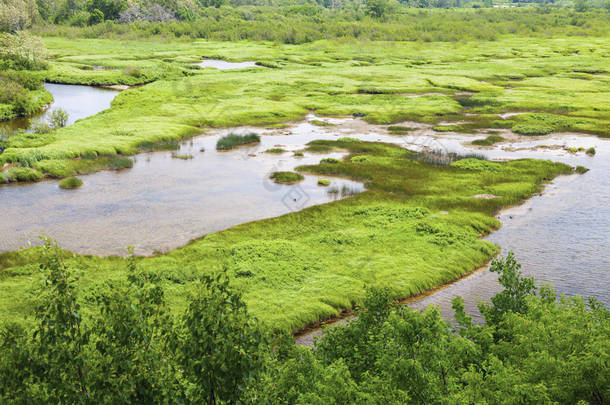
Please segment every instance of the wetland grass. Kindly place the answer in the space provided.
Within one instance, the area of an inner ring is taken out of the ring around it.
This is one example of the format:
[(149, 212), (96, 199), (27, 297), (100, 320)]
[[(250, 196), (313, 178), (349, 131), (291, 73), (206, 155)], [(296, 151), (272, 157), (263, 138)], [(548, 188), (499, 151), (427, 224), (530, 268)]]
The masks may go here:
[(303, 180), (304, 180), (304, 176), (300, 174), (295, 172), (285, 171), (276, 171), (271, 174), (270, 177), (274, 182), (282, 184), (295, 184)]
[[(338, 163), (302, 166), (296, 170), (323, 177), (337, 175), (364, 182), (368, 191), (329, 187), (326, 191), (349, 195), (357, 193), (351, 198), (308, 208), (279, 217), (244, 224), (197, 239), (186, 246), (152, 257), (137, 257), (138, 267), (146, 274), (159, 279), (166, 288), (168, 303), (173, 310), (184, 309), (186, 292), (192, 290), (200, 276), (222, 271), (227, 274), (233, 287), (241, 292), (250, 312), (271, 330), (292, 331), (361, 303), (365, 295), (364, 286), (387, 287), (394, 298), (404, 298), (455, 279), (487, 262), (498, 250), (497, 246), (479, 238), (501, 225), (493, 216), (502, 207), (516, 204), (540, 191), (545, 182), (560, 174), (571, 173), (571, 168), (563, 164), (529, 159), (498, 163), (466, 158), (451, 165), (435, 166), (413, 159), (414, 153), (394, 145), (368, 142), (318, 141), (329, 148), (348, 151), (351, 155)], [(8, 293), (0, 297), (0, 310), (4, 321), (18, 321), (36, 305), (28, 292), (39, 256), (38, 247), (16, 252), (0, 254), (0, 288)], [(78, 286), (93, 291), (99, 285), (128, 271), (128, 261), (118, 257), (104, 258), (66, 254), (66, 261), (85, 270)], [(352, 163), (351, 157), (365, 154), (369, 157), (366, 162)], [(471, 198), (480, 194), (492, 194), (499, 197), (489, 200)]]
[(216, 150), (222, 150), (224, 151), (233, 149), (237, 147), (249, 144), (258, 143), (260, 142), (260, 136), (255, 133), (251, 133), (244, 135), (230, 134), (219, 139), (216, 146)]
[(482, 146), (491, 146), (495, 144), (496, 143), (502, 142), (506, 139), (498, 135), (491, 135), (484, 139), (479, 139), (472, 142), (473, 145)]
[(63, 189), (75, 189), (80, 187), (83, 185), (83, 181), (81, 179), (74, 177), (69, 177), (62, 179), (59, 183), (59, 187)]

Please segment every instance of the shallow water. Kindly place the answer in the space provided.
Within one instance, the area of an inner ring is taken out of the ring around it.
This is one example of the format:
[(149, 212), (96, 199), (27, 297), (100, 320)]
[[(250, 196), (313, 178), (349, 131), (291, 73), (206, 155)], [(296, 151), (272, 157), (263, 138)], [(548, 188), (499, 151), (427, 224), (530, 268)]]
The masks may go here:
[[(486, 238), (501, 247), (503, 255), (513, 249), (525, 275), (535, 277), (538, 283), (551, 283), (557, 292), (571, 296), (594, 297), (606, 305), (610, 305), (610, 197), (610, 140), (591, 136), (571, 134), (559, 134), (541, 137), (518, 137), (505, 132), (502, 136), (512, 138), (511, 142), (500, 144), (490, 148), (477, 148), (470, 145), (471, 140), (483, 138), (488, 135), (439, 134), (424, 126), (406, 136), (388, 136), (377, 130), (380, 134), (375, 136), (370, 126), (359, 125), (354, 122), (352, 126), (337, 129), (350, 137), (358, 133), (367, 133), (369, 138), (376, 138), (381, 141), (397, 143), (414, 150), (437, 150), (463, 153), (474, 152), (483, 154), (493, 160), (528, 158), (546, 159), (563, 162), (573, 166), (582, 165), (591, 170), (583, 175), (560, 176), (550, 183), (541, 194), (530, 199), (521, 205), (504, 210), (497, 217), (502, 223), (502, 227)], [(422, 309), (430, 305), (437, 305), (446, 319), (454, 319), (450, 301), (458, 295), (464, 298), (466, 310), (476, 321), (482, 321), (476, 305), (478, 301), (486, 301), (501, 290), (496, 274), (484, 268), (454, 283), (409, 302), (410, 307)], [(297, 337), (297, 344), (313, 345), (313, 337), (322, 332), (318, 329)], [(567, 147), (596, 147), (596, 155), (591, 157), (582, 152), (574, 154), (566, 151)], [(414, 127), (415, 123), (406, 123), (402, 125)]]
[(76, 121), (96, 114), (109, 108), (112, 101), (119, 91), (89, 86), (57, 84), (45, 83), (44, 86), (53, 96), (54, 100), (50, 108), (26, 118), (19, 118), (3, 122), (0, 122), (0, 126), (9, 128), (14, 130), (19, 129), (29, 129), (31, 125), (34, 121), (48, 121), (49, 114), (54, 110), (60, 108), (64, 109), (68, 114), (68, 120), (67, 125), (71, 125)]
[[(610, 307), (610, 251), (607, 247), (610, 240), (610, 151), (610, 140), (589, 136), (564, 134), (537, 138), (527, 138), (522, 142), (498, 146), (482, 152), (489, 157), (496, 159), (511, 159), (523, 157), (544, 158), (587, 167), (590, 171), (582, 175), (561, 176), (548, 185), (542, 194), (527, 201), (522, 205), (505, 210), (498, 216), (503, 226), (487, 238), (501, 247), (504, 255), (511, 248), (522, 266), (524, 274), (535, 277), (539, 283), (551, 283), (558, 293), (593, 297)], [(417, 309), (432, 304), (437, 305), (448, 319), (452, 319), (451, 300), (458, 295), (464, 298), (467, 310), (476, 320), (481, 320), (476, 304), (480, 300), (486, 301), (500, 290), (496, 274), (485, 271), (478, 272), (412, 304)], [(580, 147), (595, 147), (597, 154), (592, 158), (581, 152), (573, 154), (561, 149), (527, 150), (513, 150), (513, 148), (533, 147), (537, 145), (554, 145)], [(448, 136), (442, 143), (448, 150), (467, 150), (459, 143), (465, 139), (475, 139), (461, 136)]]
[[(61, 190), (55, 180), (34, 184), (0, 187), (0, 199), (4, 207), (0, 224), (0, 251), (13, 250), (29, 241), (36, 242), (37, 236), (43, 233), (57, 240), (66, 249), (77, 252), (103, 255), (124, 254), (126, 246), (135, 245), (138, 254), (150, 254), (156, 251), (164, 251), (184, 245), (192, 239), (242, 223), (277, 216), (318, 204), (329, 202), (342, 197), (327, 192), (330, 188), (317, 186), (317, 176), (307, 176), (303, 182), (295, 185), (279, 185), (268, 180), (270, 173), (277, 170), (291, 170), (298, 165), (316, 163), (324, 156), (341, 157), (340, 153), (326, 154), (308, 154), (296, 159), (291, 151), (277, 155), (263, 152), (278, 145), (290, 151), (301, 149), (308, 140), (308, 136), (279, 134), (263, 136), (260, 145), (249, 146), (226, 152), (216, 152), (215, 147), (217, 139), (228, 131), (219, 131), (217, 135), (197, 137), (181, 147), (180, 154), (192, 154), (194, 158), (187, 160), (172, 158), (171, 152), (160, 152), (138, 155), (132, 169), (119, 172), (103, 172), (81, 177), (85, 184), (77, 190)], [(361, 184), (350, 180), (330, 178), (332, 187), (346, 187), (357, 192), (364, 191)]]
[(221, 60), (206, 59), (199, 63), (196, 63), (196, 65), (204, 68), (206, 67), (210, 67), (222, 70), (239, 69), (244, 68), (253, 67), (257, 66), (255, 62), (251, 61), (241, 62), (229, 62)]

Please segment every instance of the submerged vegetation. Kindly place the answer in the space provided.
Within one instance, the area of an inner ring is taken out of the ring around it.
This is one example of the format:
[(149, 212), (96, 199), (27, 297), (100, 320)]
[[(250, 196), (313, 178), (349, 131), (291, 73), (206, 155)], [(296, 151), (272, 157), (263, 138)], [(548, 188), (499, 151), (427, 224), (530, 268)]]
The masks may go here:
[(246, 135), (230, 134), (219, 139), (216, 146), (216, 150), (229, 150), (243, 145), (255, 143), (260, 143), (260, 136), (255, 133), (251, 133)]

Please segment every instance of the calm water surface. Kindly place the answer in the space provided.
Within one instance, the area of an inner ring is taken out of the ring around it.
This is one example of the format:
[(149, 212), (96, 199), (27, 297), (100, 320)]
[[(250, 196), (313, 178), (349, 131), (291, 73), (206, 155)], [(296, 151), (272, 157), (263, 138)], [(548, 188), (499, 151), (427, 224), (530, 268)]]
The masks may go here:
[(61, 108), (67, 111), (69, 118), (67, 124), (70, 125), (76, 121), (96, 114), (110, 107), (111, 102), (119, 91), (89, 86), (56, 84), (45, 83), (44, 86), (53, 96), (54, 100), (50, 108), (27, 118), (19, 118), (4, 122), (0, 122), (0, 126), (15, 129), (29, 129), (33, 121), (47, 120), (51, 112), (57, 108)]

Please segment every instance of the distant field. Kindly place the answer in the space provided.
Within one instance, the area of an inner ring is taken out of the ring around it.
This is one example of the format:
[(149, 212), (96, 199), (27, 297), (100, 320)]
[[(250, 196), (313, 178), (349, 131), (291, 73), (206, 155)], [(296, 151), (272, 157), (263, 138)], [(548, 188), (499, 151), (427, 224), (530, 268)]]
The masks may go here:
[[(162, 42), (45, 38), (51, 61), (49, 70), (41, 73), (50, 81), (59, 83), (106, 84), (127, 84), (152, 83), (125, 91), (115, 99), (110, 110), (42, 137), (14, 136), (8, 140), (6, 150), (0, 157), (0, 165), (12, 162), (35, 174), (22, 178), (29, 179), (49, 175), (62, 177), (105, 167), (91, 159), (84, 162), (75, 158), (137, 153), (141, 145), (189, 137), (204, 132), (206, 128), (245, 125), (267, 125), (300, 119), (309, 111), (332, 115), (357, 115), (372, 123), (397, 123), (408, 120), (436, 123), (443, 121), (463, 122), (458, 128), (466, 132), (476, 128), (512, 128), (517, 134), (536, 135), (566, 130), (610, 136), (610, 83), (609, 68), (610, 42), (605, 38), (522, 38), (511, 36), (491, 42), (451, 43), (321, 41), (299, 45), (245, 42)], [(192, 65), (203, 58), (217, 58), (235, 61), (255, 61), (264, 66), (235, 71), (200, 69)], [(504, 112), (524, 112), (504, 119), (496, 115)]]

